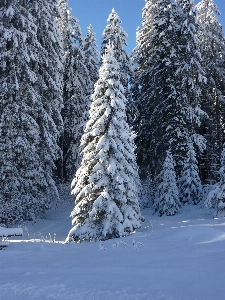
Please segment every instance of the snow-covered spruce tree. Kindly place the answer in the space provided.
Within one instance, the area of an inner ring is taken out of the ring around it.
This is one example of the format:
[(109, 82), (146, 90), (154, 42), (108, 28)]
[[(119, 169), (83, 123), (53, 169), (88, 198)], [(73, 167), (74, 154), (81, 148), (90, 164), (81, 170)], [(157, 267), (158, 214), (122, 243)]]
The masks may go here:
[(125, 236), (141, 226), (141, 218), (139, 204), (139, 191), (140, 185), (135, 158), (133, 150), (134, 146), (129, 127), (126, 121), (124, 89), (120, 82), (120, 67), (115, 58), (113, 48), (108, 46), (106, 53), (102, 58), (102, 65), (100, 69), (99, 78), (95, 86), (95, 91), (92, 97), (92, 102), (90, 110), (90, 116), (81, 142), (83, 147), (81, 164), (72, 183), (72, 194), (76, 195), (75, 207), (71, 214), (73, 227), (68, 236), (67, 241), (75, 240), (76, 241), (105, 240), (111, 238)]
[(217, 183), (212, 186), (208, 185), (209, 190), (207, 194), (206, 199), (204, 203), (206, 208), (212, 208), (216, 209), (218, 204), (218, 195), (220, 192), (220, 188), (219, 183)]
[(131, 98), (131, 94), (129, 86), (129, 83), (134, 76), (133, 67), (133, 63), (128, 53), (125, 48), (127, 45), (127, 39), (128, 35), (121, 26), (122, 21), (113, 8), (107, 20), (108, 24), (104, 30), (102, 35), (101, 56), (105, 53), (105, 50), (109, 42), (114, 45), (115, 57), (118, 62), (120, 66), (120, 81), (124, 88), (124, 94), (126, 98), (126, 112), (129, 124), (132, 124), (133, 122), (134, 115), (136, 108)]
[[(207, 118), (206, 112), (200, 107), (203, 100), (202, 91), (205, 88), (207, 80), (202, 66), (200, 41), (197, 36), (198, 31), (200, 26), (197, 18), (198, 13), (193, 0), (176, 0), (176, 15), (175, 15), (177, 26), (176, 36), (177, 38), (177, 53), (178, 59), (175, 58), (173, 63), (175, 67), (175, 78), (174, 91), (176, 91), (177, 103), (180, 103), (181, 114), (185, 123), (185, 126), (187, 130), (187, 137), (185, 153), (185, 158), (182, 151), (183, 146), (180, 147), (176, 154), (177, 173), (179, 175), (188, 150), (187, 146), (190, 139), (194, 142), (194, 147), (196, 150), (196, 156), (199, 159), (200, 154), (206, 149), (206, 140), (202, 135), (200, 129), (201, 123), (203, 118)], [(177, 150), (177, 139), (173, 137), (174, 129), (172, 125), (171, 129), (172, 139), (172, 148)]]
[(174, 161), (170, 150), (168, 150), (166, 154), (166, 158), (162, 169), (160, 174), (159, 175), (159, 182), (160, 182), (157, 188), (155, 204), (154, 205), (156, 210), (161, 217), (163, 215), (172, 216), (178, 213), (180, 209), (181, 205), (179, 198), (179, 193), (176, 181), (176, 175), (174, 169)]
[(99, 53), (97, 49), (95, 34), (93, 30), (93, 26), (91, 24), (88, 28), (88, 31), (84, 39), (84, 47), (83, 45), (84, 51), (85, 61), (85, 65), (87, 68), (89, 73), (91, 94), (93, 93), (94, 89), (94, 84), (98, 81), (100, 63), (99, 60)]
[(142, 28), (139, 29), (137, 36), (137, 46), (134, 51), (133, 56), (135, 61), (137, 76), (135, 85), (139, 87), (139, 91), (136, 91), (135, 100), (140, 112), (140, 118), (135, 127), (137, 134), (136, 142), (137, 146), (137, 156), (141, 177), (144, 178), (150, 173), (154, 181), (162, 166), (168, 147), (171, 147), (171, 152), (175, 161), (175, 170), (178, 178), (182, 171), (182, 167), (186, 156), (188, 140), (192, 137), (200, 150), (204, 149), (205, 141), (203, 137), (198, 134), (201, 118), (204, 114), (199, 105), (202, 85), (205, 79), (204, 74), (200, 62), (199, 43), (195, 36), (198, 25), (196, 18), (197, 13), (192, 1), (176, 1), (164, 0), (157, 1), (147, 0), (143, 12), (143, 17)]
[[(180, 114), (183, 118), (187, 132), (187, 136), (185, 154), (184, 158), (182, 151), (183, 145), (175, 155), (179, 158), (175, 160), (179, 168), (181, 166), (180, 170), (182, 170), (182, 165), (188, 149), (187, 146), (190, 139), (194, 142), (194, 147), (197, 151), (198, 155), (204, 151), (206, 146), (206, 141), (200, 131), (200, 126), (203, 118), (207, 118), (207, 114), (201, 109), (202, 95), (202, 89), (204, 89), (207, 82), (204, 71), (201, 65), (200, 43), (197, 37), (197, 33), (199, 28), (199, 24), (197, 18), (197, 10), (194, 4), (193, 0), (187, 0), (185, 1), (177, 0), (175, 17), (177, 24), (176, 39), (177, 37), (177, 53), (178, 59), (174, 58), (173, 64), (175, 68), (175, 79), (173, 88), (176, 93), (177, 102), (180, 106)], [(172, 139), (172, 148), (177, 149), (177, 145), (176, 144), (178, 139), (173, 138), (174, 129), (172, 125), (171, 129)]]
[(142, 179), (141, 186), (142, 188), (141, 193), (141, 197), (140, 204), (141, 208), (146, 209), (144, 208), (149, 208), (153, 206), (155, 193), (153, 186), (153, 183), (149, 175), (148, 177), (143, 180)]
[[(140, 169), (140, 176), (144, 179), (150, 175), (153, 181), (161, 169), (168, 147), (163, 139), (164, 131), (161, 127), (165, 119), (169, 117), (167, 112), (164, 117), (162, 114), (168, 103), (168, 95), (170, 91), (170, 81), (167, 85), (167, 80), (171, 80), (173, 73), (170, 63), (170, 59), (174, 54), (174, 43), (173, 39), (175, 22), (173, 17), (170, 0), (163, 1), (147, 0), (142, 15), (143, 18), (142, 27), (138, 29), (137, 36), (137, 45), (133, 52), (132, 56), (135, 63), (135, 79), (132, 83), (133, 99), (139, 111), (139, 117), (134, 126), (137, 136), (135, 140), (137, 147), (136, 151), (138, 164)], [(158, 122), (152, 121), (152, 116), (155, 108), (157, 111)], [(153, 141), (155, 146), (150, 146)]]
[(39, 152), (49, 189), (49, 193), (53, 193), (58, 194), (55, 183), (56, 163), (61, 156), (61, 151), (59, 145), (59, 138), (63, 128), (63, 123), (61, 113), (63, 104), (62, 93), (62, 70), (63, 72), (62, 57), (63, 53), (61, 37), (57, 20), (59, 13), (56, 0), (47, 1), (28, 1), (29, 10), (33, 16), (37, 29), (37, 38), (39, 45), (36, 51), (38, 58), (36, 65), (34, 67), (38, 78), (35, 84), (35, 89), (37, 94), (40, 98), (42, 104), (39, 104), (37, 122), (40, 128), (41, 137), (41, 141), (39, 145)]
[(64, 107), (62, 112), (64, 123), (64, 131), (61, 140), (61, 147), (63, 151), (63, 166), (61, 166), (61, 173), (63, 170), (63, 179), (67, 181), (72, 179), (81, 162), (80, 151), (80, 141), (84, 127), (88, 118), (88, 111), (90, 103), (91, 83), (89, 76), (89, 72), (85, 64), (85, 57), (83, 49), (83, 40), (79, 24), (77, 19), (71, 16), (71, 11), (68, 5), (68, 0), (60, 0), (58, 5), (61, 12), (59, 20), (60, 27), (63, 40), (64, 50), (64, 74), (63, 97)]
[(225, 143), (223, 146), (222, 156), (221, 154), (221, 160), (220, 177), (220, 182), (216, 189), (209, 194), (205, 204), (206, 204), (207, 207), (214, 207), (214, 202), (215, 204), (215, 209), (214, 218), (224, 218), (225, 216)]
[(203, 100), (201, 103), (203, 110), (206, 111), (209, 117), (205, 119), (202, 125), (202, 131), (207, 141), (207, 148), (201, 159), (201, 167), (205, 182), (214, 181), (218, 181), (218, 170), (220, 163), (220, 156), (224, 139), (225, 107), (225, 40), (221, 24), (219, 24), (217, 17), (220, 13), (214, 1), (212, 0), (203, 0), (198, 3), (197, 7), (199, 14), (198, 18), (201, 25), (198, 31), (198, 35), (201, 42), (201, 51), (203, 67), (207, 78), (207, 84), (203, 91)]
[(109, 16), (107, 20), (107, 23), (109, 23), (104, 30), (102, 36), (101, 55), (104, 55), (106, 49), (108, 44), (110, 43), (114, 45), (114, 55), (120, 66), (120, 81), (124, 88), (124, 93), (126, 98), (127, 98), (129, 94), (129, 90), (128, 86), (129, 80), (133, 73), (132, 66), (132, 62), (125, 48), (127, 45), (127, 40), (126, 40), (128, 35), (120, 25), (122, 22), (118, 15), (113, 8), (112, 11)]
[(186, 161), (184, 161), (183, 171), (181, 177), (179, 181), (180, 201), (184, 204), (188, 203), (189, 204), (197, 204), (202, 200), (202, 196), (203, 194), (201, 181), (199, 177), (198, 163), (197, 163), (195, 150), (193, 146), (193, 142), (189, 141)]
[(31, 67), (36, 59), (36, 55), (35, 48), (37, 43), (36, 36), (36, 26), (33, 21), (32, 17), (27, 10), (26, 2), (21, 0), (14, 1), (2, 1), (0, 4), (0, 58), (0, 103), (1, 107), (0, 126), (0, 223), (9, 224), (15, 223), (24, 220), (32, 220), (38, 212), (47, 208), (49, 203), (46, 197), (47, 185), (45, 174), (39, 154), (40, 134), (40, 129), (36, 121), (37, 114), (39, 103), (36, 97), (34, 87), (37, 77)]

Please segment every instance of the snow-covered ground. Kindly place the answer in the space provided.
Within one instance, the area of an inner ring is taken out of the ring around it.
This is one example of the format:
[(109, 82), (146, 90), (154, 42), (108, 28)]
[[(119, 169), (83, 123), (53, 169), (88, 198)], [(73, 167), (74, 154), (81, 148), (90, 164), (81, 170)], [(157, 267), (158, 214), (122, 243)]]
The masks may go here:
[[(24, 228), (24, 240), (18, 237), (10, 238), (10, 243), (7, 249), (0, 251), (0, 299), (15, 300), (49, 299), (82, 300), (120, 299), (169, 300), (221, 300), (225, 299), (225, 219), (212, 220), (212, 211), (195, 206), (187, 206), (182, 209), (181, 213), (174, 217), (159, 217), (152, 214), (151, 210), (144, 210), (143, 215), (147, 218), (142, 228), (133, 235), (123, 239), (115, 239), (106, 241), (101, 244), (99, 242), (75, 244), (63, 244), (67, 234), (71, 227), (70, 213), (73, 208), (73, 200), (58, 203), (58, 208), (54, 207), (45, 214), (45, 218), (34, 223), (27, 223)], [(55, 243), (49, 241), (54, 239), (55, 232)]]

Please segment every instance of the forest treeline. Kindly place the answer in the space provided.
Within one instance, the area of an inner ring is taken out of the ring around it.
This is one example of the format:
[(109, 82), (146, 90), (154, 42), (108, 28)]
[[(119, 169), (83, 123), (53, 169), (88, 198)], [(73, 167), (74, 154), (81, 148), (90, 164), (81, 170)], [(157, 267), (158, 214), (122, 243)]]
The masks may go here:
[[(44, 211), (50, 207), (53, 195), (58, 196), (57, 183), (72, 182), (72, 191), (76, 199), (75, 210), (71, 213), (75, 226), (70, 235), (75, 240), (101, 237), (101, 239), (125, 235), (141, 225), (139, 202), (144, 207), (152, 206), (159, 215), (175, 215), (184, 204), (198, 204), (204, 200), (207, 206), (215, 208), (215, 216), (225, 216), (225, 169), (225, 39), (222, 27), (218, 20), (219, 10), (213, 0), (203, 0), (196, 5), (193, 0), (146, 0), (142, 13), (142, 24), (137, 30), (136, 46), (130, 56), (126, 50), (127, 34), (122, 27), (120, 18), (113, 8), (103, 32), (100, 51), (98, 52), (94, 29), (90, 24), (87, 33), (83, 38), (78, 19), (72, 16), (67, 0), (2, 0), (0, 4), (0, 224), (8, 225), (24, 220), (32, 220), (40, 211)], [(143, 196), (141, 182), (147, 191), (148, 197)], [(93, 235), (87, 234), (88, 228), (92, 228)], [(93, 233), (94, 226), (99, 229)]]

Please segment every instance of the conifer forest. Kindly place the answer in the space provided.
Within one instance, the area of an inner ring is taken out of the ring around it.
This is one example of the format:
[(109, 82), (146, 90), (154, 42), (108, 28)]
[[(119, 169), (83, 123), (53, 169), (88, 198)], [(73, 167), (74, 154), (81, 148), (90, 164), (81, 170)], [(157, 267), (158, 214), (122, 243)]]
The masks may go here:
[(175, 216), (184, 205), (191, 204), (214, 208), (214, 217), (219, 218), (225, 217), (225, 39), (222, 27), (218, 20), (219, 11), (214, 0), (201, 0), (197, 5), (192, 0), (143, 0), (142, 21), (136, 35), (136, 46), (130, 54), (126, 50), (127, 34), (115, 9), (110, 12), (102, 35), (101, 46), (98, 50), (93, 25), (88, 26), (86, 35), (82, 35), (78, 19), (73, 16), (67, 0), (0, 0), (0, 226), (11, 226), (22, 221), (33, 220), (50, 207), (53, 199), (59, 197), (58, 186), (62, 184), (70, 184), (75, 203), (71, 216), (73, 224), (66, 242), (100, 240), (126, 236), (141, 226), (143, 219), (140, 211), (151, 207), (160, 216)]

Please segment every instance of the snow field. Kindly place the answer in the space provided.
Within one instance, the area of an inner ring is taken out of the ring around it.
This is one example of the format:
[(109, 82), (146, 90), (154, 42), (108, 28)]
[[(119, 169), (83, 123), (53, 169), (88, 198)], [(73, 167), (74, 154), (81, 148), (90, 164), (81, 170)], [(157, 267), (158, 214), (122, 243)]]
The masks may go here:
[[(135, 233), (123, 239), (114, 239), (101, 242), (63, 244), (71, 225), (69, 214), (74, 203), (63, 203), (57, 210), (53, 209), (45, 213), (45, 219), (39, 220), (35, 223), (27, 223), (23, 241), (19, 238), (11, 238), (9, 247), (5, 250), (0, 251), (0, 299), (16, 300), (45, 299), (54, 299), (99, 300), (103, 299), (140, 300), (163, 300), (167, 299), (174, 300), (220, 300), (224, 299), (225, 235), (225, 219), (212, 219), (213, 211), (195, 206), (186, 206), (181, 209), (181, 214), (171, 217), (152, 215), (152, 211), (146, 209), (142, 213), (146, 219), (142, 227)], [(49, 242), (49, 232), (52, 240), (55, 232), (56, 243)], [(40, 235), (45, 238), (47, 242), (41, 242)]]

